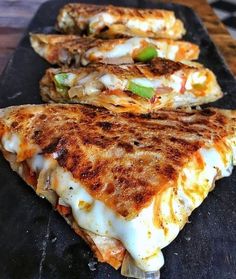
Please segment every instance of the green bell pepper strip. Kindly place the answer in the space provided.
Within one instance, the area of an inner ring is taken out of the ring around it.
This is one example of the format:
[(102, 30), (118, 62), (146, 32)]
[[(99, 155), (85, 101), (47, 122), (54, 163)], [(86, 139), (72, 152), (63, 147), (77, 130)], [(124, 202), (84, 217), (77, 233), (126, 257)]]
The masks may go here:
[(141, 50), (134, 58), (135, 61), (146, 62), (151, 60), (156, 57), (157, 57), (157, 51), (155, 47), (151, 45), (150, 45), (146, 47)]
[(68, 74), (64, 73), (58, 73), (60, 74), (56, 74), (54, 77), (54, 81), (57, 91), (61, 93), (65, 93), (65, 91), (66, 91), (68, 87), (65, 83), (65, 81), (68, 77)]
[(66, 91), (67, 91), (69, 87), (68, 82), (68, 80), (70, 73), (59, 73), (54, 76), (54, 81), (57, 91), (61, 93), (66, 93)]
[(142, 86), (134, 82), (130, 81), (129, 82), (127, 89), (133, 93), (140, 96), (145, 98), (150, 99), (154, 96), (155, 92), (154, 93), (154, 88), (150, 87), (148, 87)]

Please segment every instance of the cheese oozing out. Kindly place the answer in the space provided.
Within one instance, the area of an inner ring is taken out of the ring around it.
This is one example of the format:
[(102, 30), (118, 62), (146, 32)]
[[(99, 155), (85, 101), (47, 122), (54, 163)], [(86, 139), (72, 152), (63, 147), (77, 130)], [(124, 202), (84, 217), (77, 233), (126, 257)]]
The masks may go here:
[[(201, 157), (203, 162), (201, 167), (193, 160), (188, 163), (183, 169), (179, 176), (177, 183), (177, 193), (174, 194), (173, 187), (169, 187), (160, 195), (154, 198), (150, 205), (142, 210), (137, 216), (130, 220), (128, 220), (117, 214), (109, 208), (102, 202), (93, 198), (84, 188), (81, 184), (72, 177), (71, 173), (62, 168), (58, 164), (55, 168), (55, 160), (59, 154), (54, 153), (53, 158), (49, 159), (38, 153), (26, 161), (31, 169), (37, 173), (46, 172), (52, 163), (54, 167), (50, 173), (50, 186), (58, 195), (62, 203), (71, 207), (73, 216), (80, 227), (99, 235), (115, 238), (120, 240), (131, 256), (138, 267), (147, 272), (159, 270), (164, 263), (164, 261), (161, 249), (166, 246), (176, 237), (180, 230), (186, 222), (187, 218), (195, 208), (199, 206), (212, 188), (214, 184), (214, 179), (230, 175), (233, 167), (233, 150), (230, 142), (224, 142), (223, 145), (225, 153), (223, 157), (219, 150), (213, 146), (210, 148), (202, 148), (197, 152)], [(20, 140), (15, 134), (9, 135), (2, 137), (2, 144), (4, 149), (9, 152), (18, 154), (20, 151)], [(165, 229), (154, 222), (155, 218), (155, 208), (157, 200), (160, 205), (159, 211), (159, 215), (165, 223)]]
[[(92, 48), (87, 51), (85, 55), (88, 59), (91, 54), (96, 57), (101, 58), (113, 58), (122, 57), (128, 55), (128, 54), (131, 55), (134, 50), (141, 47), (141, 43), (144, 39), (136, 37), (127, 40), (123, 43), (118, 44), (114, 46), (115, 47), (110, 50), (102, 50), (101, 48), (97, 47)], [(145, 39), (145, 41), (150, 41), (150, 39)]]
[(108, 26), (112, 24), (116, 21), (115, 17), (110, 14), (106, 12), (102, 12), (102, 13), (97, 14), (89, 18), (88, 17), (89, 23), (89, 25), (91, 29), (96, 31), (97, 30), (101, 29), (105, 26), (108, 25)]
[(125, 18), (117, 18), (111, 14), (106, 12), (102, 12), (100, 13), (95, 15), (89, 18), (89, 26), (95, 31), (101, 29), (105, 26), (109, 26), (117, 22), (117, 21), (122, 23), (126, 26), (132, 30), (133, 29), (140, 30), (144, 32), (150, 31), (155, 32), (162, 30), (164, 30), (164, 28), (169, 29), (175, 24), (175, 18), (174, 16), (170, 16), (168, 20), (167, 20), (160, 18), (150, 17), (145, 18), (144, 22), (143, 19), (135, 18), (131, 18), (128, 20)]
[(131, 29), (138, 29), (144, 32), (145, 32), (149, 31), (156, 32), (163, 29), (165, 26), (165, 20), (163, 19), (146, 18), (145, 21), (138, 19), (131, 19), (127, 21), (127, 27)]
[(95, 57), (98, 59), (107, 59), (124, 57), (128, 55), (132, 57), (133, 52), (137, 49), (141, 48), (144, 43), (151, 44), (152, 46), (156, 46), (157, 54), (157, 56), (161, 58), (165, 58), (173, 60), (175, 60), (179, 47), (178, 45), (168, 45), (168, 43), (164, 41), (159, 41), (147, 38), (134, 37), (129, 39), (122, 43), (119, 43), (116, 45), (110, 50), (103, 49), (102, 47), (95, 47), (88, 50), (84, 55), (82, 60), (84, 65), (88, 64), (90, 60), (90, 55), (93, 59)]
[[(145, 87), (150, 87), (154, 89), (155, 90), (161, 87), (167, 87), (171, 88), (174, 92), (178, 93), (181, 92), (183, 84), (183, 77), (178, 73), (176, 73), (171, 75), (168, 79), (164, 77), (159, 77), (158, 79), (138, 78), (132, 78), (130, 81), (136, 84)], [(124, 79), (121, 79), (112, 74), (105, 74), (99, 79), (103, 84), (105, 87), (112, 90), (113, 89), (127, 90), (128, 83), (129, 81)], [(185, 86), (186, 91), (189, 90), (193, 93), (193, 84), (204, 84), (206, 81), (206, 76), (202, 75), (201, 72), (197, 71), (192, 73), (191, 72), (188, 76), (187, 81), (187, 86)]]
[[(184, 75), (184, 73), (180, 71), (175, 72), (167, 77), (164, 75), (157, 78), (151, 78), (141, 77), (128, 79), (119, 77), (114, 74), (108, 74), (97, 71), (85, 74), (66, 73), (67, 78), (62, 83), (73, 89), (73, 96), (84, 94), (85, 95), (95, 95), (107, 90), (113, 90), (118, 89), (123, 91), (125, 90), (129, 90), (129, 83), (131, 82), (144, 87), (153, 88), (157, 95), (167, 95), (171, 93), (176, 95), (171, 97), (176, 104), (184, 105), (187, 97), (191, 104), (203, 97), (207, 100), (211, 101), (211, 97), (219, 95), (221, 91), (212, 73), (207, 69), (195, 69), (188, 72)], [(121, 68), (126, 69), (127, 65), (122, 65)], [(69, 90), (69, 96), (71, 96), (71, 90)]]
[(125, 78), (124, 80), (120, 79), (115, 75), (111, 74), (106, 74), (102, 76), (101, 76), (99, 80), (99, 81), (103, 83), (104, 86), (110, 90), (119, 89), (124, 91), (128, 84), (128, 82)]

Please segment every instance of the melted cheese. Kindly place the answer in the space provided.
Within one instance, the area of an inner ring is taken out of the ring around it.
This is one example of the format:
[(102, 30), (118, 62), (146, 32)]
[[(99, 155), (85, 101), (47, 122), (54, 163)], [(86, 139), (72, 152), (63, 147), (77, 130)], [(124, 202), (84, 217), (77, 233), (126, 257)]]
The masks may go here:
[(189, 74), (187, 79), (186, 84), (185, 86), (187, 90), (191, 90), (193, 88), (193, 84), (204, 84), (206, 81), (206, 75), (201, 74), (201, 72), (193, 72)]
[[(177, 93), (181, 92), (183, 84), (183, 77), (181, 77), (179, 73), (175, 73), (175, 74), (170, 75), (169, 78), (165, 78), (165, 76), (157, 78), (159, 79), (137, 78), (132, 78), (131, 81), (139, 85), (146, 87), (151, 87), (155, 89), (158, 89), (159, 87), (163, 87), (163, 86), (172, 88), (173, 92)], [(124, 90), (126, 89), (128, 84), (128, 80), (124, 79), (121, 79), (112, 74), (107, 74), (102, 76), (99, 80), (103, 83), (106, 88), (111, 89), (117, 89)], [(196, 72), (190, 73), (189, 73), (186, 84), (185, 88), (185, 92), (186, 90), (190, 90), (191, 95), (194, 94), (193, 84), (202, 84), (206, 83), (206, 76), (201, 74), (201, 72), (197, 71)], [(178, 98), (180, 98), (180, 102), (184, 102), (184, 98), (183, 94)], [(193, 100), (196, 100), (193, 95), (189, 97)]]
[(175, 92), (180, 92), (181, 88), (182, 88), (182, 84), (183, 80), (182, 77), (181, 77), (176, 74), (172, 74), (170, 77), (170, 81), (168, 85), (169, 86), (174, 89)]
[[(74, 218), (80, 227), (99, 235), (115, 238), (120, 240), (132, 257), (138, 267), (145, 271), (154, 271), (160, 269), (164, 262), (161, 249), (169, 244), (177, 235), (185, 223), (192, 210), (199, 206), (212, 188), (215, 178), (231, 175), (232, 167), (232, 160), (233, 152), (231, 147), (232, 141), (224, 144), (227, 148), (223, 149), (224, 155), (224, 159), (218, 148), (201, 148), (196, 156), (185, 167), (180, 174), (177, 184), (177, 192), (173, 191), (174, 187), (170, 187), (161, 194), (154, 198), (152, 203), (141, 211), (135, 218), (128, 220), (115, 213), (102, 202), (93, 198), (83, 187), (80, 182), (75, 180), (70, 173), (57, 165), (50, 174), (50, 186), (58, 195), (62, 204), (67, 205), (71, 207)], [(56, 152), (51, 159), (43, 157), (43, 155), (37, 154), (27, 161), (31, 168), (37, 173), (46, 171), (50, 165), (55, 164)], [(10, 152), (19, 153), (20, 141), (15, 134), (10, 137), (5, 136), (2, 140), (3, 147)], [(157, 219), (157, 209), (159, 213)]]
[(97, 14), (96, 15), (89, 18), (89, 23), (90, 27), (95, 30), (98, 29), (103, 28), (103, 26), (109, 25), (113, 24), (116, 20), (111, 14), (104, 12)]
[(110, 74), (105, 74), (98, 80), (101, 82), (105, 85), (105, 87), (111, 90), (117, 89), (124, 90), (126, 87), (128, 83), (128, 81), (124, 79), (125, 80), (119, 79), (116, 75)]
[(155, 32), (157, 32), (164, 29), (165, 27), (167, 30), (170, 29), (175, 23), (175, 17), (173, 16), (171, 16), (167, 19), (156, 18), (152, 17), (150, 18), (146, 17), (144, 22), (143, 19), (134, 18), (130, 18), (125, 25), (131, 29), (135, 29), (140, 30), (144, 32), (150, 31)]
[(172, 97), (173, 99), (173, 107), (176, 108), (183, 106), (183, 107), (186, 106), (187, 103), (189, 107), (190, 106), (193, 104), (193, 105), (198, 103), (199, 98), (192, 94), (190, 93), (192, 92), (187, 92), (183, 94), (178, 94), (177, 96), (177, 94)]
[[(168, 45), (168, 50), (165, 57), (168, 59), (173, 60), (177, 59), (176, 58), (177, 53), (179, 50), (179, 46), (177, 45)], [(164, 56), (160, 56), (159, 54), (159, 57), (163, 57), (164, 59)]]
[(89, 19), (89, 23), (91, 27), (95, 30), (102, 28), (104, 26), (110, 26), (116, 22), (120, 22), (132, 30), (133, 29), (135, 29), (140, 30), (144, 32), (149, 31), (156, 32), (165, 28), (170, 29), (175, 23), (175, 17), (171, 15), (168, 19), (168, 20), (161, 18), (147, 17), (144, 22), (143, 19), (135, 18), (129, 18), (129, 20), (126, 19), (126, 17), (122, 18), (123, 17), (117, 18), (111, 14), (106, 12), (102, 12), (98, 14), (97, 14), (90, 18)]
[[(142, 41), (145, 41), (141, 38), (137, 38), (132, 38), (125, 41), (124, 43), (116, 45), (112, 50), (108, 51), (104, 51), (96, 52), (95, 55), (96, 57), (102, 56), (105, 58), (115, 58), (124, 56), (128, 54), (130, 54), (131, 55), (133, 51), (137, 48), (140, 48), (141, 46)], [(151, 41), (148, 39), (144, 40), (147, 41)], [(99, 47), (98, 50), (99, 51)]]
[(133, 29), (138, 29), (144, 31), (144, 32), (149, 31), (156, 32), (163, 29), (166, 25), (167, 22), (163, 19), (147, 18), (146, 17), (145, 21), (136, 18), (132, 18), (128, 20), (126, 25), (127, 25), (128, 28)]
[(154, 40), (147, 38), (134, 37), (134, 38), (127, 39), (125, 42), (116, 44), (111, 50), (103, 50), (103, 47), (95, 47), (88, 50), (85, 54), (83, 58), (83, 60), (85, 64), (89, 63), (90, 57), (92, 54), (92, 58), (102, 59), (123, 57), (128, 55), (132, 57), (133, 51), (142, 47), (142, 44), (145, 42), (152, 45), (156, 46), (157, 53), (159, 58), (165, 58), (175, 60), (179, 47), (178, 45), (175, 45), (172, 41), (171, 44), (166, 43), (168, 42), (162, 41)]
[(2, 143), (4, 147), (5, 150), (12, 153), (16, 153), (19, 152), (20, 146), (20, 140), (18, 136), (14, 134), (13, 135), (11, 134), (5, 134), (2, 138)]

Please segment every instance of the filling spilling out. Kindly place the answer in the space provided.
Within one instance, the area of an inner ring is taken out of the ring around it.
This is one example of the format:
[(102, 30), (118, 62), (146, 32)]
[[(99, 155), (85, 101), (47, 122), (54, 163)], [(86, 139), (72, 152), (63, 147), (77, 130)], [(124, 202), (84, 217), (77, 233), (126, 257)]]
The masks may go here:
[(109, 64), (121, 64), (137, 62), (147, 62), (151, 61), (154, 57), (165, 57), (160, 50), (159, 52), (158, 46), (152, 43), (147, 42), (147, 41), (140, 38), (133, 38), (128, 40), (124, 43), (116, 45), (110, 49), (106, 46), (105, 48), (99, 47), (92, 48), (85, 52), (84, 56), (82, 58), (82, 64), (87, 65), (91, 61), (95, 61), (99, 59)]
[(107, 31), (107, 29), (111, 29), (109, 31), (113, 33), (120, 32), (130, 32), (139, 33), (145, 35), (145, 32), (151, 32), (155, 33), (158, 32), (162, 32), (171, 33), (173, 28), (177, 21), (173, 14), (169, 14), (168, 19), (160, 18), (156, 18), (150, 15), (145, 18), (145, 23), (142, 18), (129, 18), (128, 21), (126, 16), (122, 17), (122, 16), (118, 18), (107, 12), (103, 12), (88, 18), (88, 34), (101, 33)]
[(48, 38), (40, 35), (32, 38), (31, 41), (32, 45), (39, 54), (44, 57), (53, 64), (58, 62), (63, 64), (79, 66), (81, 64), (85, 66), (92, 62), (101, 62), (107, 64), (128, 64), (136, 62), (142, 62), (144, 63), (149, 62), (156, 57), (179, 61), (187, 59), (192, 60), (198, 58), (199, 51), (196, 45), (186, 42), (167, 40), (161, 40), (163, 39), (156, 40), (148, 38), (135, 37), (128, 39), (118, 39), (117, 41), (110, 43), (106, 40), (100, 41), (96, 47), (92, 46), (84, 47), (78, 45), (77, 38), (68, 39), (64, 41), (47, 41)]
[(187, 74), (181, 71), (179, 71), (169, 76), (161, 76), (156, 79), (152, 79), (144, 77), (125, 79), (120, 78), (113, 74), (105, 74), (98, 72), (87, 73), (83, 72), (79, 74), (71, 72), (62, 72), (54, 75), (53, 79), (55, 86), (57, 92), (70, 98), (97, 95), (102, 93), (112, 95), (124, 95), (124, 92), (130, 96), (135, 95), (143, 98), (153, 103), (159, 101), (156, 97), (171, 93), (182, 95), (186, 93), (190, 93), (194, 96), (201, 97), (205, 96), (208, 92), (208, 88), (213, 78), (210, 71), (200, 69), (202, 70), (197, 70), (191, 71)]
[(113, 45), (105, 43), (98, 46), (90, 48), (86, 51), (82, 57), (81, 64), (86, 65), (94, 61), (101, 61), (108, 64), (125, 64), (137, 62), (148, 62), (156, 57), (164, 58), (172, 60), (197, 59), (199, 51), (197, 47), (186, 42), (172, 41), (159, 40), (155, 40), (148, 38), (134, 37), (121, 42), (117, 42), (117, 44)]

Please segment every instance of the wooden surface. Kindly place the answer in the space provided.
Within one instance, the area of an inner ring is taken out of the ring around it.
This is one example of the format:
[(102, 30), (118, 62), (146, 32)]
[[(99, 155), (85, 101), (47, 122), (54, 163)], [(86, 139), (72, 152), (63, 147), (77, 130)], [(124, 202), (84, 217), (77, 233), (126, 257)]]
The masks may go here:
[[(45, 0), (29, 0), (25, 1), (21, 0), (0, 0), (0, 73), (2, 72), (10, 56), (14, 50), (23, 34), (24, 31), (37, 9)], [(194, 9), (202, 19), (210, 34), (213, 40), (220, 50), (228, 64), (232, 72), (236, 75), (236, 41), (232, 38), (227, 30), (217, 17), (211, 7), (207, 4), (206, 0), (173, 0), (172, 2), (186, 5)], [(171, 2), (168, 0), (163, 0), (163, 2)], [(153, 2), (158, 0), (149, 0)]]

